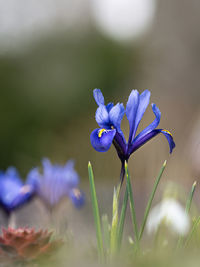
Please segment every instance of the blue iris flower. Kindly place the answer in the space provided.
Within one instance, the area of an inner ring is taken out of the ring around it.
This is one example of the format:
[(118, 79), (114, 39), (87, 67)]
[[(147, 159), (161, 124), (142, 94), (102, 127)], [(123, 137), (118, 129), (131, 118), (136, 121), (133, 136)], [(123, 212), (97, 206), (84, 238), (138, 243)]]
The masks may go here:
[(5, 172), (1, 172), (0, 175), (0, 201), (1, 205), (5, 210), (8, 213), (24, 204), (25, 203), (32, 197), (33, 193), (33, 188), (31, 185), (25, 184), (22, 181), (17, 171), (14, 167), (9, 167)]
[[(136, 136), (137, 129), (146, 109), (149, 104), (150, 98), (150, 91), (146, 90), (140, 94), (137, 90), (132, 90), (130, 95), (125, 109), (122, 103), (119, 103), (115, 105), (112, 103), (105, 105), (103, 95), (100, 89), (94, 89), (93, 94), (96, 102), (98, 106), (95, 117), (98, 124), (101, 128), (96, 129), (92, 132), (90, 137), (92, 146), (99, 152), (104, 152), (108, 151), (112, 143), (113, 143), (117, 151), (118, 155), (124, 165), (125, 160), (128, 161), (130, 155), (138, 149), (148, 141), (157, 135), (161, 133), (165, 136), (169, 144), (170, 152), (171, 153), (175, 146), (172, 135), (168, 130), (162, 129), (156, 129), (160, 121), (161, 113), (158, 107), (154, 104), (152, 104), (152, 109), (155, 116), (154, 121), (138, 134)], [(129, 137), (127, 142), (121, 129), (121, 121), (125, 113), (129, 123)]]
[(78, 186), (79, 182), (79, 177), (77, 173), (74, 169), (74, 162), (71, 160), (69, 161), (63, 166), (56, 164), (53, 165), (47, 158), (42, 161), (43, 169), (43, 174), (40, 173), (38, 168), (35, 168), (30, 171), (27, 178), (27, 183), (35, 188), (33, 189), (37, 195), (42, 198), (49, 207), (53, 207), (55, 205), (64, 197), (69, 197), (72, 202), (77, 208), (81, 207), (84, 203), (85, 199), (83, 192), (79, 190)]

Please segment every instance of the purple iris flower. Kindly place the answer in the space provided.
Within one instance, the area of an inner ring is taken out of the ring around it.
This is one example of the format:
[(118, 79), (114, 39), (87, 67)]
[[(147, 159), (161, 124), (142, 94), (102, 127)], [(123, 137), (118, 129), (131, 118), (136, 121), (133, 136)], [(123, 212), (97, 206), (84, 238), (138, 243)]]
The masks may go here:
[(9, 167), (5, 172), (1, 172), (0, 175), (0, 201), (1, 205), (5, 210), (5, 211), (9, 213), (13, 210), (19, 207), (27, 202), (32, 197), (33, 193), (33, 187), (30, 185), (24, 184), (21, 179), (17, 171), (14, 167)]
[(42, 198), (49, 207), (53, 207), (55, 205), (64, 197), (69, 197), (72, 202), (77, 208), (81, 207), (84, 203), (85, 199), (83, 192), (79, 190), (78, 186), (79, 182), (79, 177), (77, 173), (74, 169), (74, 162), (71, 160), (69, 161), (63, 166), (56, 164), (53, 165), (47, 158), (42, 161), (43, 169), (43, 174), (40, 173), (38, 168), (35, 168), (30, 171), (27, 178), (27, 183), (35, 188), (33, 189), (37, 195)]
[[(96, 102), (98, 106), (95, 117), (98, 124), (101, 128), (96, 129), (91, 133), (90, 137), (91, 143), (95, 150), (99, 152), (104, 152), (108, 151), (112, 143), (113, 143), (117, 151), (118, 155), (122, 162), (123, 166), (126, 159), (127, 162), (130, 156), (130, 155), (138, 149), (148, 141), (160, 133), (161, 133), (166, 137), (169, 144), (170, 152), (171, 153), (175, 146), (172, 135), (168, 130), (162, 129), (156, 129), (160, 121), (161, 113), (158, 107), (154, 104), (152, 104), (152, 109), (155, 116), (154, 121), (138, 134), (136, 136), (137, 129), (140, 122), (149, 103), (150, 99), (150, 91), (146, 90), (140, 94), (137, 90), (132, 90), (130, 95), (125, 109), (122, 103), (119, 103), (115, 105), (112, 103), (105, 105), (103, 95), (100, 89), (94, 89), (93, 94)], [(121, 129), (121, 121), (125, 113), (129, 123), (129, 137), (127, 142)], [(121, 177), (123, 180), (123, 173)]]

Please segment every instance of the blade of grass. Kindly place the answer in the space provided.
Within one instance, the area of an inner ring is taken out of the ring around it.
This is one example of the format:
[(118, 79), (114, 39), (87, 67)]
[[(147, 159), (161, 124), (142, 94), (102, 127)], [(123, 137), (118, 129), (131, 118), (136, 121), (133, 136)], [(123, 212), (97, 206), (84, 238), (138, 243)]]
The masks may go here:
[(130, 203), (130, 207), (132, 220), (133, 224), (133, 228), (135, 236), (135, 240), (136, 248), (139, 249), (139, 239), (137, 223), (136, 218), (135, 207), (134, 202), (132, 189), (130, 179), (128, 168), (127, 162), (125, 162), (125, 172), (127, 180), (127, 185), (128, 195)]
[(94, 177), (92, 167), (90, 161), (88, 164), (88, 168), (90, 187), (91, 196), (93, 211), (94, 219), (95, 223), (96, 231), (97, 242), (99, 258), (102, 263), (104, 260), (104, 254), (102, 236), (101, 225), (99, 211), (98, 203), (96, 193), (95, 185), (94, 181)]
[[(191, 206), (192, 201), (194, 194), (197, 182), (196, 184), (196, 180), (193, 184), (187, 200), (186, 203), (186, 205), (185, 210), (186, 214), (190, 214), (189, 213)], [(178, 240), (177, 244), (177, 248), (181, 248), (183, 244), (183, 236), (181, 235)]]
[(195, 181), (192, 186), (191, 190), (186, 203), (186, 207), (185, 210), (187, 214), (189, 213), (191, 206), (192, 201), (194, 194), (197, 182)]
[(200, 215), (196, 220), (194, 224), (193, 225), (192, 229), (191, 229), (190, 233), (189, 233), (184, 245), (184, 247), (188, 247), (187, 246), (196, 230), (200, 223)]
[(113, 207), (112, 222), (110, 238), (110, 251), (111, 259), (114, 254), (115, 256), (115, 254), (117, 250), (117, 246), (118, 236), (117, 237), (118, 231), (118, 204), (119, 194), (120, 186), (118, 186), (116, 190), (114, 187), (113, 200)]
[(144, 230), (146, 223), (149, 213), (154, 197), (159, 183), (161, 179), (163, 173), (165, 169), (167, 161), (165, 160), (161, 168), (156, 180), (154, 184), (153, 189), (147, 204), (144, 215), (142, 223), (140, 230), (139, 236), (139, 240), (141, 240)]
[(120, 217), (119, 221), (118, 234), (118, 249), (119, 251), (121, 246), (123, 233), (125, 219), (127, 207), (128, 199), (128, 190), (126, 185), (126, 188), (123, 201)]
[(107, 253), (109, 252), (110, 246), (110, 238), (111, 226), (110, 226), (107, 214), (104, 214), (102, 217), (103, 235), (104, 233), (104, 242)]

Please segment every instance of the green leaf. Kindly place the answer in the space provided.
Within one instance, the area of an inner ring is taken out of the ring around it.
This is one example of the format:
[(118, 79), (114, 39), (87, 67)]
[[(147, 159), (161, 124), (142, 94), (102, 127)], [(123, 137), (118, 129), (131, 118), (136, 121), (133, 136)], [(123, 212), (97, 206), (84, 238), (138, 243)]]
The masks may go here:
[(110, 251), (111, 257), (116, 253), (118, 245), (118, 201), (119, 197), (120, 185), (119, 185), (116, 190), (114, 187), (113, 200), (113, 206), (112, 223), (111, 229), (110, 242)]
[(109, 252), (110, 248), (110, 238), (111, 226), (110, 226), (107, 214), (104, 214), (102, 217), (103, 235), (104, 233), (104, 242), (107, 253)]
[(133, 225), (133, 228), (135, 236), (135, 240), (136, 248), (139, 249), (139, 237), (137, 223), (136, 218), (135, 207), (134, 202), (132, 189), (130, 179), (128, 168), (127, 162), (125, 162), (125, 172), (127, 180), (127, 185), (128, 195), (130, 203), (130, 208)]
[(166, 159), (165, 162), (163, 164), (162, 168), (161, 168), (156, 180), (152, 191), (146, 207), (143, 219), (141, 229), (140, 227), (139, 239), (139, 241), (142, 237), (146, 223), (149, 213), (154, 197), (159, 183), (161, 179), (161, 178), (166, 166), (166, 161), (167, 163)]
[(98, 203), (96, 193), (95, 185), (94, 181), (94, 177), (92, 167), (90, 161), (88, 164), (88, 168), (90, 187), (91, 196), (93, 211), (94, 219), (95, 223), (96, 231), (97, 242), (99, 258), (102, 263), (104, 260), (104, 254), (102, 236), (101, 225), (99, 211)]
[(120, 217), (119, 221), (118, 232), (118, 249), (119, 251), (121, 246), (123, 233), (125, 219), (127, 207), (128, 199), (128, 190), (126, 185), (126, 188), (123, 201)]

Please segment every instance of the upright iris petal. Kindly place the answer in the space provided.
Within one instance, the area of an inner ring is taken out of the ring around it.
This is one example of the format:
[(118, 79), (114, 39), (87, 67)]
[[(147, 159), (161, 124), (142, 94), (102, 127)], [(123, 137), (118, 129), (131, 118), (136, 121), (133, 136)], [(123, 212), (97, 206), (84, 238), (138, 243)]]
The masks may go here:
[[(48, 205), (52, 207), (58, 203), (63, 197), (68, 197), (72, 200), (72, 195), (74, 195), (73, 201), (72, 201), (75, 206), (77, 206), (74, 199), (77, 197), (77, 201), (81, 206), (84, 202), (84, 195), (78, 188), (79, 181), (79, 177), (77, 173), (74, 169), (74, 162), (70, 160), (63, 166), (56, 164), (52, 165), (48, 159), (44, 159), (42, 163), (43, 163), (43, 173), (39, 172), (38, 168), (35, 168), (30, 171), (27, 178), (27, 183), (32, 186), (33, 186), (35, 191), (37, 195), (43, 199)], [(79, 194), (75, 194), (72, 192), (79, 192)]]
[(138, 139), (142, 138), (144, 136), (155, 129), (159, 124), (160, 123), (161, 113), (158, 107), (154, 104), (152, 104), (152, 109), (155, 116), (155, 117), (154, 121), (138, 134), (134, 140), (134, 142)]
[[(128, 160), (131, 154), (147, 142), (160, 133), (162, 133), (166, 138), (169, 144), (171, 154), (175, 146), (172, 135), (168, 130), (162, 129), (156, 129), (160, 122), (161, 113), (158, 107), (154, 104), (152, 104), (152, 109), (154, 113), (155, 117), (154, 121), (150, 124), (136, 136), (136, 133), (140, 122), (146, 110), (150, 100), (150, 91), (146, 90), (141, 94), (136, 90), (132, 90), (127, 103), (125, 111), (123, 104), (119, 103), (115, 105), (112, 102), (107, 105), (104, 104), (104, 98), (100, 90), (101, 89), (94, 89), (94, 96), (95, 100), (99, 107), (97, 108), (96, 115), (96, 120), (101, 128), (95, 130), (91, 133), (90, 137), (92, 146), (99, 152), (104, 152), (108, 151), (112, 143), (113, 143), (117, 151), (119, 157), (122, 162), (123, 167), (125, 160)], [(121, 122), (125, 112), (129, 123), (129, 138), (127, 143), (121, 128)]]
[(0, 178), (0, 202), (4, 209), (9, 212), (19, 207), (25, 203), (30, 199), (33, 194), (33, 187), (29, 185), (24, 184), (20, 178), (20, 177), (17, 171), (14, 167), (9, 167), (6, 171), (1, 173)]
[(96, 120), (100, 127), (108, 128), (110, 123), (109, 116), (109, 114), (107, 110), (106, 106), (102, 105), (100, 105), (97, 109), (95, 116)]
[(119, 133), (122, 130), (120, 129), (121, 125), (121, 121), (124, 115), (125, 111), (123, 104), (118, 103), (118, 104), (113, 107), (112, 108), (109, 113), (110, 122), (112, 122), (112, 126), (116, 128)]
[(94, 89), (93, 91), (93, 95), (95, 100), (98, 106), (99, 105), (104, 105), (104, 98), (102, 93), (100, 89)]
[(130, 127), (129, 135), (129, 139), (128, 143), (129, 143), (133, 140), (132, 139), (134, 133), (136, 117), (139, 104), (139, 94), (137, 90), (132, 90), (132, 91), (128, 99), (128, 101), (126, 107), (126, 115), (129, 122), (129, 129)]

